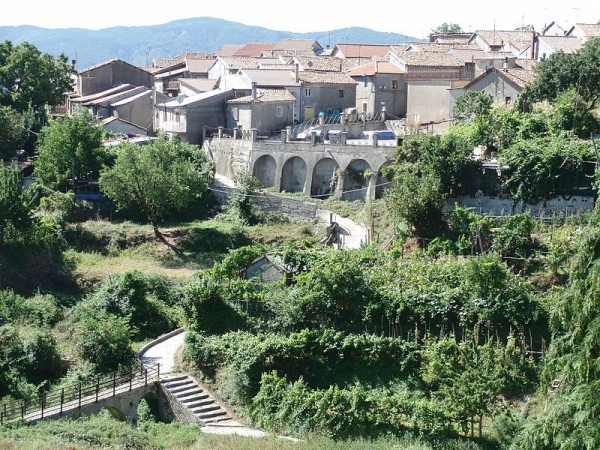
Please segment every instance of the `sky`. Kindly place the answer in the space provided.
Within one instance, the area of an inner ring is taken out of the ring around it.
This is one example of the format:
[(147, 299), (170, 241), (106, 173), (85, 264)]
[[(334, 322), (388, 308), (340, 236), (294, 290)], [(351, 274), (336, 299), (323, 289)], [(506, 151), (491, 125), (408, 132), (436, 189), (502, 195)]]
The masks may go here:
[(397, 0), (369, 2), (360, 0), (305, 2), (282, 0), (229, 0), (223, 3), (204, 2), (199, 0), (180, 0), (173, 2), (154, 2), (134, 0), (103, 0), (97, 1), (83, 0), (20, 0), (12, 7), (3, 9), (0, 19), (0, 26), (32, 25), (47, 28), (82, 28), (95, 30), (117, 26), (144, 26), (162, 24), (176, 20), (206, 16), (276, 30), (306, 33), (326, 31), (357, 26), (384, 32), (393, 32), (421, 39), (427, 37), (431, 30), (444, 23), (458, 23), (466, 32), (481, 29), (511, 30), (525, 24), (533, 24), (537, 31), (553, 20), (566, 29), (574, 23), (597, 23), (600, 19), (600, 2), (592, 0), (583, 1), (579, 0), (564, 1), (552, 0), (506, 0), (499, 2), (482, 0), (464, 3), (438, 0), (403, 2)]

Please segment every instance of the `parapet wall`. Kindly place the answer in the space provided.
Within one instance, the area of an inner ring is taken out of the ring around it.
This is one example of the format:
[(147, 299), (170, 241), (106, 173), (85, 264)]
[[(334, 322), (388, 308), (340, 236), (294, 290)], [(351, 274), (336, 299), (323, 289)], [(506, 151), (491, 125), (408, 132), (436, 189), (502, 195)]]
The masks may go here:
[(558, 197), (547, 201), (545, 206), (543, 202), (532, 205), (514, 204), (511, 198), (505, 198), (482, 196), (456, 196), (458, 197), (448, 199), (446, 209), (450, 210), (454, 208), (454, 204), (467, 208), (472, 208), (475, 213), (486, 215), (501, 216), (529, 212), (535, 216), (556, 214), (557, 215), (572, 215), (581, 214), (593, 210), (595, 206), (595, 201), (594, 197), (580, 196)]

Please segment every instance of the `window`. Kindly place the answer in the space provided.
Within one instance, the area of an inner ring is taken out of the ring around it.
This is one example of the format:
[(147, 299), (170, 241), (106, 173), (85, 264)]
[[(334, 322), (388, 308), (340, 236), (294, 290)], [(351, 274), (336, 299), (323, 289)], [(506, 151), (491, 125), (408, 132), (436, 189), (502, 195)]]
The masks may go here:
[(176, 123), (180, 123), (180, 114), (181, 113), (177, 112), (175, 114), (175, 121)]
[(511, 97), (505, 97), (505, 103), (506, 105), (510, 105), (512, 101)]
[(311, 90), (310, 88), (306, 88), (305, 91), (305, 95), (306, 97), (310, 97), (311, 95)]
[(364, 86), (365, 88), (368, 87), (369, 79), (369, 77), (365, 76), (364, 77)]
[(235, 107), (232, 107), (232, 115), (234, 120), (239, 120), (239, 110), (237, 106), (233, 106)]
[(396, 79), (392, 80), (392, 89), (398, 89), (398, 84), (399, 86), (398, 80), (394, 80)]
[(276, 113), (277, 117), (283, 117), (283, 106), (277, 106), (277, 110)]
[(362, 112), (367, 112), (368, 110), (368, 106), (367, 102), (363, 102), (362, 105)]
[(164, 110), (163, 111), (163, 121), (166, 122), (167, 120), (167, 113), (166, 109)]
[(338, 98), (344, 98), (344, 91), (345, 90), (342, 89), (338, 90)]

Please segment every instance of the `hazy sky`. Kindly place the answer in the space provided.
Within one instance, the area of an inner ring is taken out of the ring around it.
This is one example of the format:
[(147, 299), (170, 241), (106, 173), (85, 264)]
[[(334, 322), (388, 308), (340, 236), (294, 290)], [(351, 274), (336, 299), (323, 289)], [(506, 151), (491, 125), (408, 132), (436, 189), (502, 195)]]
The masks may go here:
[(600, 18), (600, 3), (596, 0), (574, 0), (570, 1), (546, 0), (506, 0), (499, 2), (481, 0), (473, 2), (441, 1), (392, 1), (329, 0), (310, 2), (279, 0), (232, 0), (220, 2), (208, 2), (197, 0), (183, 0), (168, 2), (129, 0), (20, 0), (3, 9), (0, 19), (0, 26), (33, 25), (48, 28), (77, 28), (98, 29), (116, 26), (140, 26), (161, 24), (180, 19), (208, 16), (271, 29), (298, 32), (316, 32), (356, 26), (368, 28), (378, 31), (393, 32), (420, 38), (427, 36), (431, 30), (443, 23), (457, 23), (466, 30), (489, 29), (512, 29), (523, 24), (533, 24), (538, 29), (553, 20), (565, 28), (577, 22), (596, 23)]

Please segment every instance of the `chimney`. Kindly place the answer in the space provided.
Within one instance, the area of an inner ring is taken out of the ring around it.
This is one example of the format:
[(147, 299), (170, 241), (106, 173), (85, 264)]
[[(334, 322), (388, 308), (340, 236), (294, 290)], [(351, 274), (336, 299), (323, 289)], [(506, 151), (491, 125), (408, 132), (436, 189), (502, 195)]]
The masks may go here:
[(530, 59), (536, 59), (536, 51), (537, 43), (538, 39), (536, 35), (536, 34), (535, 30), (532, 34), (531, 48), (530, 55)]
[(297, 62), (295, 65), (295, 82), (298, 83), (299, 81), (299, 65)]
[(255, 102), (257, 98), (257, 84), (256, 82), (252, 82), (252, 101)]
[(504, 71), (507, 71), (508, 67), (508, 57), (506, 57), (504, 58), (503, 67)]

